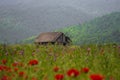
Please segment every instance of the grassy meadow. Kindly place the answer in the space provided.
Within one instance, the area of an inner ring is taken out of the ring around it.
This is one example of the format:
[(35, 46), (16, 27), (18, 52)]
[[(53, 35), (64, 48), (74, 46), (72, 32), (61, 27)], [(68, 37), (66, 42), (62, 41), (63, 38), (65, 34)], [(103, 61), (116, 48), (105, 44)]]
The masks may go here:
[(0, 80), (120, 80), (120, 46), (118, 45), (95, 45), (77, 46), (72, 46), (74, 45), (69, 46), (55, 45), (41, 46), (37, 47), (34, 45), (29, 44), (27, 45), (0, 45)]

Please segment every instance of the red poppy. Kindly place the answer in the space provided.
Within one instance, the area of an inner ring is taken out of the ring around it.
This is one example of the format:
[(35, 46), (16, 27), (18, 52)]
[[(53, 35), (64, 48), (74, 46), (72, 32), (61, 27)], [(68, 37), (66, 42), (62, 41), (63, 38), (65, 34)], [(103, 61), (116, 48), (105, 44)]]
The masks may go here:
[(14, 71), (17, 72), (18, 70), (18, 68), (14, 68)]
[(60, 67), (55, 66), (53, 69), (54, 72), (58, 72), (59, 68)]
[(55, 80), (63, 80), (64, 76), (63, 74), (56, 74), (55, 76)]
[(0, 66), (0, 71), (3, 71), (4, 69), (4, 68), (1, 64)]
[(102, 75), (98, 74), (91, 74), (90, 77), (91, 80), (104, 80), (104, 77)]
[(15, 62), (11, 65), (14, 67), (18, 66), (20, 64), (17, 62)]
[(111, 75), (109, 80), (114, 80), (116, 79), (112, 76)]
[(89, 68), (85, 67), (86, 68), (82, 68), (81, 71), (81, 72), (88, 73), (89, 72)]
[(28, 64), (31, 65), (37, 65), (38, 63), (38, 61), (36, 60), (30, 60)]
[(26, 73), (22, 71), (18, 73), (19, 77), (23, 77), (25, 74)]
[(0, 80), (12, 80), (12, 78), (10, 76), (4, 75), (0, 78)]
[(7, 76), (2, 76), (2, 78), (0, 80), (9, 80), (9, 77)]
[(7, 62), (6, 58), (5, 60), (4, 58), (2, 61), (2, 64), (6, 64)]
[(3, 65), (0, 65), (0, 71), (11, 71), (11, 68), (8, 67)]
[(77, 77), (79, 75), (79, 71), (75, 69), (71, 69), (67, 71), (67, 75), (71, 77)]
[(6, 71), (11, 72), (12, 72), (12, 69), (9, 67), (8, 66)]
[(31, 80), (38, 80), (38, 79), (34, 77), (33, 76)]

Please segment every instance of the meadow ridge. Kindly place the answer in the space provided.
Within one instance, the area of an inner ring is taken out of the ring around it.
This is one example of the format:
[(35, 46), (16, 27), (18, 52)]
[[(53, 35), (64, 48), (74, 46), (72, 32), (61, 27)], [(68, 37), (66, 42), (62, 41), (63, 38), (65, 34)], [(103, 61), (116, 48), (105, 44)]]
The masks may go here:
[(80, 46), (76, 46), (70, 45), (72, 46), (53, 45), (41, 46), (37, 47), (34, 45), (29, 44), (25, 45), (0, 45), (0, 80), (120, 80), (120, 46), (118, 45), (111, 45), (113, 44), (107, 45), (94, 45)]

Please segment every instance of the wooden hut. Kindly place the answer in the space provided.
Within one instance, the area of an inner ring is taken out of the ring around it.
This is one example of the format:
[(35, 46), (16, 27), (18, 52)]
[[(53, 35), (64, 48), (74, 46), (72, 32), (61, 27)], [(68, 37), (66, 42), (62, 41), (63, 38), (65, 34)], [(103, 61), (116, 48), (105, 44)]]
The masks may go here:
[(50, 43), (51, 44), (56, 44), (54, 43), (59, 44), (65, 45), (70, 43), (71, 41), (69, 37), (67, 36), (65, 36), (65, 34), (61, 32), (44, 32), (46, 33), (42, 33), (35, 39), (35, 43), (38, 44), (46, 44)]

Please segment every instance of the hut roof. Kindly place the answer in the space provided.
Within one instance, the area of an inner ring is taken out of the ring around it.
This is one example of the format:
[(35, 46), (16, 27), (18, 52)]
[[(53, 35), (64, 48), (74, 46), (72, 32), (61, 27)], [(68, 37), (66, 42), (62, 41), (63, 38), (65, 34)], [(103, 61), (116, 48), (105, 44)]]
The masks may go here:
[(36, 38), (35, 42), (55, 42), (58, 37), (62, 34), (64, 33), (60, 32), (44, 32), (46, 33), (42, 33)]

